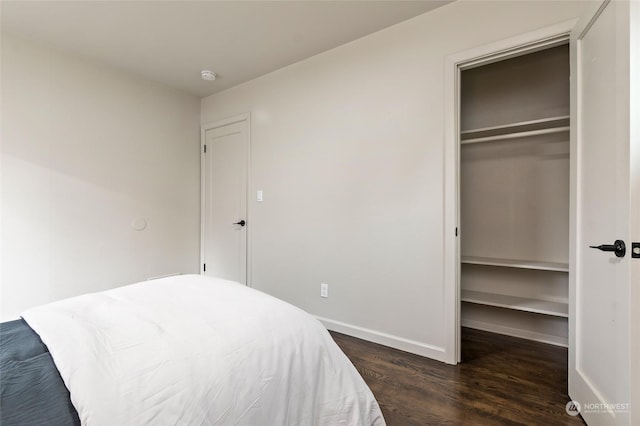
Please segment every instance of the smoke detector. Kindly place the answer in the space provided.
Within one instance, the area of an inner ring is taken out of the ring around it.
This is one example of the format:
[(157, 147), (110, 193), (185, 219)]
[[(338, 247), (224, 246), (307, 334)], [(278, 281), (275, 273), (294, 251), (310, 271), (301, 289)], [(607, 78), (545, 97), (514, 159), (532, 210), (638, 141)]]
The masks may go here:
[(212, 81), (216, 79), (216, 74), (213, 72), (209, 70), (202, 70), (201, 73), (201, 77), (203, 80)]

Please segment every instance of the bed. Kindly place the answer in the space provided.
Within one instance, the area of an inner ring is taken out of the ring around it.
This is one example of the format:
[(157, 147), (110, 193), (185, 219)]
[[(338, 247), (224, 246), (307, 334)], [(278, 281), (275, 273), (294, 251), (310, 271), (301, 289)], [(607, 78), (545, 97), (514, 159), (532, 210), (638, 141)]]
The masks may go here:
[(300, 309), (268, 295), (234, 282), (195, 275), (184, 275), (139, 283), (99, 293), (85, 295), (29, 309), (22, 314), (22, 319), (0, 324), (0, 379), (1, 393), (0, 422), (3, 426), (49, 424), (62, 425), (332, 425), (384, 425), (385, 421), (376, 400), (360, 375), (318, 321)]

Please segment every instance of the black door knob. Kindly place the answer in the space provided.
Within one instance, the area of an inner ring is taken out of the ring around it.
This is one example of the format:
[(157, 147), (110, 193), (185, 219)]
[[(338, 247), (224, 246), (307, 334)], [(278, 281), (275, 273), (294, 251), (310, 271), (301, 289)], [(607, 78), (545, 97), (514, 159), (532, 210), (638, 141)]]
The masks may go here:
[(603, 244), (598, 246), (588, 246), (591, 248), (595, 248), (607, 252), (614, 252), (616, 256), (621, 258), (625, 256), (626, 252), (626, 247), (624, 241), (620, 240), (616, 240), (612, 245)]
[(238, 222), (232, 224), (235, 225), (239, 225), (243, 227), (247, 224), (246, 223), (245, 220), (241, 220)]

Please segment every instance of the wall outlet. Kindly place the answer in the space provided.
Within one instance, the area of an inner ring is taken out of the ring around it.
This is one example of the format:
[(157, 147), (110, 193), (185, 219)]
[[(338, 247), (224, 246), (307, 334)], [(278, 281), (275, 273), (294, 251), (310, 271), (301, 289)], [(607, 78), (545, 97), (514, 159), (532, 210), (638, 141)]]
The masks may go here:
[(321, 283), (320, 288), (320, 296), (324, 298), (328, 298), (328, 285), (329, 284)]

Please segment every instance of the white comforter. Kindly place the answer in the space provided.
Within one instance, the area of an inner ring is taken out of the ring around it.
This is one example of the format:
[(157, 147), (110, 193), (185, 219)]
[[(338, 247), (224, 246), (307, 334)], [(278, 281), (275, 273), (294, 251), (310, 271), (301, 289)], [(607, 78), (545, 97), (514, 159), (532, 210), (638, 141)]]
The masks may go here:
[(27, 310), (22, 316), (46, 344), (67, 387), (83, 425), (241, 425), (264, 426), (299, 425), (385, 425), (378, 405), (366, 384), (320, 323), (300, 309), (265, 294), (236, 283), (193, 275), (185, 275), (140, 283), (100, 293), (85, 295)]

